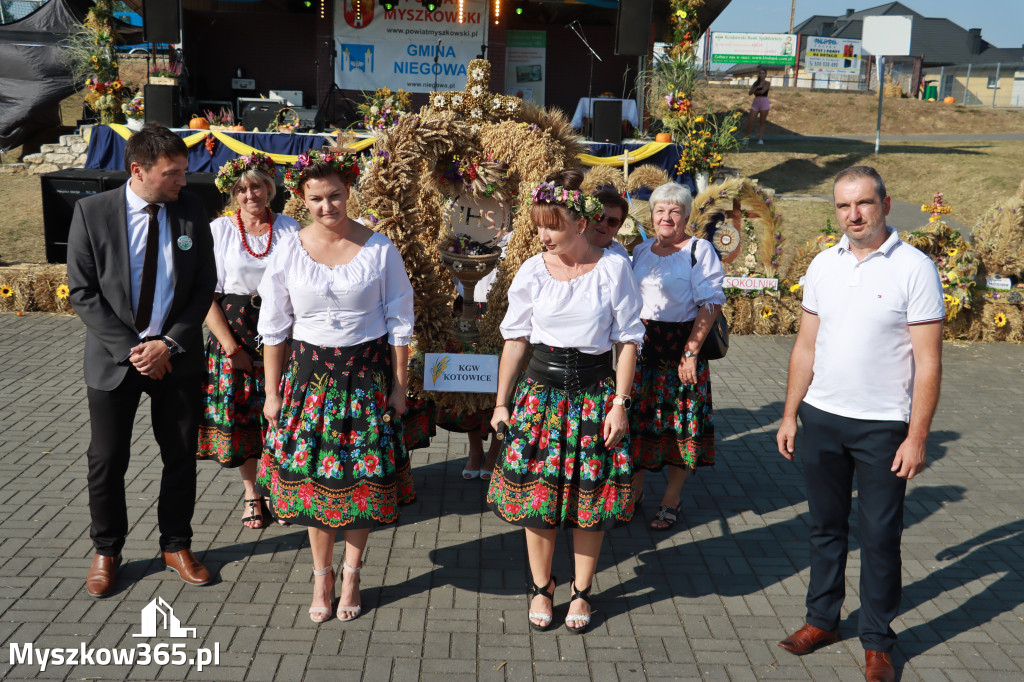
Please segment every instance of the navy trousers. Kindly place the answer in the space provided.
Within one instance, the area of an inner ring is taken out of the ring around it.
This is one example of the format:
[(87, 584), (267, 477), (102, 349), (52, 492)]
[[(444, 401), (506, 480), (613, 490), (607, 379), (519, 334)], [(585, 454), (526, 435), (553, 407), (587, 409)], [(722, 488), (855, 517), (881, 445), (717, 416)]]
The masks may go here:
[(808, 623), (825, 630), (837, 630), (844, 596), (853, 478), (856, 472), (858, 494), (857, 517), (861, 555), (859, 637), (866, 650), (889, 652), (895, 647), (896, 636), (890, 625), (898, 613), (901, 596), (901, 540), (906, 482), (890, 470), (897, 450), (907, 435), (908, 425), (901, 421), (874, 421), (841, 417), (803, 403), (799, 409), (803, 432), (799, 456), (802, 460), (812, 525), (810, 540), (810, 581), (806, 602)]

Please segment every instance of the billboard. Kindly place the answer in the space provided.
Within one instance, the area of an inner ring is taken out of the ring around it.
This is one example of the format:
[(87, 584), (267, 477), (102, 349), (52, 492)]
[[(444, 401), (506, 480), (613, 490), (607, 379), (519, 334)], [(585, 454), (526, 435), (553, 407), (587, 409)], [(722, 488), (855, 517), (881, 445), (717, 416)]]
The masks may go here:
[(506, 34), (506, 60), (505, 93), (543, 106), (545, 102), (546, 72), (546, 31), (523, 31), (509, 30)]
[(861, 72), (862, 44), (860, 40), (853, 40), (838, 38), (809, 36), (806, 43), (804, 70), (813, 72), (837, 74), (846, 74), (858, 76)]
[(714, 32), (711, 37), (712, 63), (749, 63), (776, 66), (792, 66), (796, 64), (797, 36), (792, 34), (730, 33), (724, 32)]
[(429, 13), (418, 3), (397, 3), (394, 9), (387, 11), (375, 2), (354, 3), (350, 0), (338, 2), (335, 14), (334, 36), (336, 45), (335, 82), (339, 88), (369, 91), (382, 87), (424, 93), (434, 90), (463, 90), (466, 85), (466, 67), (480, 52), (481, 44), (486, 42), (486, 0), (464, 0), (463, 24), (458, 22), (458, 0), (439, 0), (440, 9)]

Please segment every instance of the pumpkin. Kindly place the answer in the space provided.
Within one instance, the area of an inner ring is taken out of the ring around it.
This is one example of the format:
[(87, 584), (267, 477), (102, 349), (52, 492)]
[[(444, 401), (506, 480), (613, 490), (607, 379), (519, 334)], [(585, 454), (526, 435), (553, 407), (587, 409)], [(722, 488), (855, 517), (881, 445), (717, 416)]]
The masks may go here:
[(206, 118), (199, 116), (193, 116), (189, 123), (189, 129), (209, 129), (210, 125), (208, 120)]
[(232, 131), (246, 131), (246, 130), (245, 126), (239, 124), (235, 124), (235, 125), (230, 126), (229, 130)]
[(672, 140), (671, 134), (666, 132), (661, 132), (656, 134), (655, 141), (659, 143), (670, 143)]
[(956, 102), (955, 97), (951, 96), (948, 96), (943, 99), (943, 102), (947, 104), (952, 104)]

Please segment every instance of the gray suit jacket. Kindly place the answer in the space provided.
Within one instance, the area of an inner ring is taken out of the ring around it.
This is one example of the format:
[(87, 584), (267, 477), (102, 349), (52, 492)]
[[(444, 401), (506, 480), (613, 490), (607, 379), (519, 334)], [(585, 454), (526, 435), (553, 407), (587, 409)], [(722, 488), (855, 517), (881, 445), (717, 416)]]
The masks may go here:
[[(140, 343), (133, 316), (125, 187), (121, 187), (82, 199), (76, 204), (68, 238), (68, 275), (71, 304), (87, 328), (84, 362), (84, 375), (87, 386), (101, 390), (112, 390), (122, 383), (130, 365), (127, 359), (131, 348)], [(216, 284), (216, 272), (211, 231), (201, 201), (196, 195), (182, 191), (177, 202), (165, 204), (173, 248), (173, 299), (162, 333), (180, 344), (185, 352), (172, 357), (172, 372), (175, 377), (202, 372), (205, 367), (202, 324), (211, 304)], [(187, 236), (193, 241), (190, 249), (179, 248), (177, 241), (180, 236)]]

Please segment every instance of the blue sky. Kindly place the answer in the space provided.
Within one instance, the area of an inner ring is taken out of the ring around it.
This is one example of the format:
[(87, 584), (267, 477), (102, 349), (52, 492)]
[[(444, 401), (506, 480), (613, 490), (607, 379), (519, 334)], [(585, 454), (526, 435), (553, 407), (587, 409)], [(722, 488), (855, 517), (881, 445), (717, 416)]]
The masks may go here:
[[(1024, 0), (901, 0), (902, 4), (927, 17), (945, 17), (964, 28), (982, 28), (982, 38), (998, 47), (1021, 47), (1024, 42)], [(726, 31), (779, 33), (788, 31), (791, 0), (734, 0), (711, 26), (711, 31)], [(859, 11), (884, 4), (878, 0), (796, 0), (795, 25), (814, 14), (844, 14), (848, 7)]]

